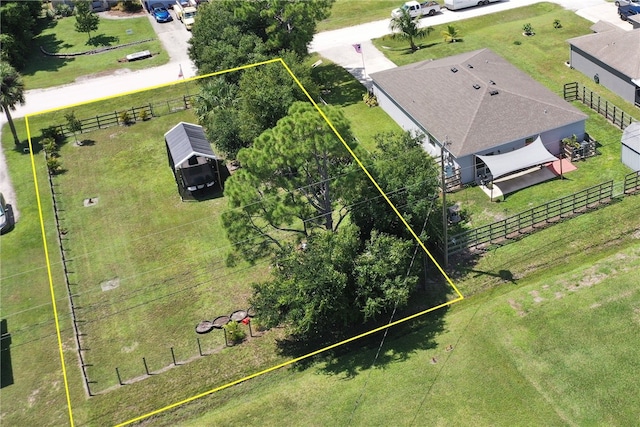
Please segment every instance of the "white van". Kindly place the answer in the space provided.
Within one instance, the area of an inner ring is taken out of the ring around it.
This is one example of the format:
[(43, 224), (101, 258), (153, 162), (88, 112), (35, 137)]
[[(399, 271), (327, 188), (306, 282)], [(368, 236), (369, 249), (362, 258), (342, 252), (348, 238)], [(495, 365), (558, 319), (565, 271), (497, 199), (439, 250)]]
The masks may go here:
[(496, 2), (501, 0), (444, 0), (444, 7), (450, 10), (456, 10), (476, 6), (486, 5), (490, 3)]

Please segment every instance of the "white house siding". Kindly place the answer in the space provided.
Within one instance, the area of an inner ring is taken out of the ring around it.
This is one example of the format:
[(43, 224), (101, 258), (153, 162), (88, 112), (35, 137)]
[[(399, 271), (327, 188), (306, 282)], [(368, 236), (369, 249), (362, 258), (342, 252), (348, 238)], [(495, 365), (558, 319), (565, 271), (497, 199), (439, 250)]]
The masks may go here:
[(593, 80), (596, 73), (599, 79), (599, 83), (632, 104), (636, 101), (636, 94), (637, 86), (633, 84), (630, 77), (622, 74), (596, 58), (582, 51), (574, 46), (571, 46), (570, 61), (571, 66)]

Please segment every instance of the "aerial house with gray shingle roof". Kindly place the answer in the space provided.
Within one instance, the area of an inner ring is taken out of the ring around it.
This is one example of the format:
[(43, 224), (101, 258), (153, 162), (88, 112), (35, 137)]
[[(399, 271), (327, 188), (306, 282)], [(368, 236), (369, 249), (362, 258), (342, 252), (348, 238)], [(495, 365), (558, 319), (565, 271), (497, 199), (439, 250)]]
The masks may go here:
[[(575, 134), (580, 140), (584, 139), (586, 115), (498, 55), (489, 49), (482, 49), (436, 60), (429, 60), (372, 74), (373, 91), (380, 105), (403, 129), (426, 135), (423, 147), (435, 157), (444, 153), (448, 163), (445, 168), (447, 175), (458, 173), (463, 184), (476, 182), (490, 174), (487, 165), (477, 155), (488, 156), (509, 153), (533, 143), (539, 135), (546, 150), (554, 155), (560, 153), (562, 139)], [(527, 168), (530, 160), (524, 151), (522, 156), (510, 156), (513, 172)]]
[(603, 31), (574, 38), (568, 40), (570, 47), (570, 66), (594, 80), (595, 84), (601, 84), (627, 101), (640, 107), (640, 29), (628, 31), (615, 27), (607, 31)]

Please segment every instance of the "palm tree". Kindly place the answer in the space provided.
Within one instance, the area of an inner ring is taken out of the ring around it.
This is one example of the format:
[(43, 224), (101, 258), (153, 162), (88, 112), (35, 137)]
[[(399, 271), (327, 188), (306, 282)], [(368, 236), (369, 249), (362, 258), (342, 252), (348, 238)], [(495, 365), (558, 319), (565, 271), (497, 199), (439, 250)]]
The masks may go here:
[(461, 38), (461, 35), (459, 34), (457, 29), (452, 25), (447, 25), (447, 30), (443, 31), (441, 33), (444, 38), (445, 42), (455, 42)]
[(408, 39), (410, 44), (411, 50), (414, 52), (419, 49), (414, 40), (426, 37), (434, 30), (430, 27), (422, 28), (418, 26), (419, 19), (414, 19), (406, 9), (400, 9), (400, 14), (397, 15), (391, 18), (390, 24), (390, 28), (393, 32), (391, 38), (399, 38)]
[(5, 112), (9, 124), (13, 135), (15, 144), (19, 146), (20, 142), (9, 110), (16, 110), (15, 106), (18, 102), (21, 106), (25, 104), (24, 91), (24, 84), (22, 80), (22, 76), (9, 64), (3, 61), (0, 61), (0, 76), (1, 80), (0, 95), (0, 109)]

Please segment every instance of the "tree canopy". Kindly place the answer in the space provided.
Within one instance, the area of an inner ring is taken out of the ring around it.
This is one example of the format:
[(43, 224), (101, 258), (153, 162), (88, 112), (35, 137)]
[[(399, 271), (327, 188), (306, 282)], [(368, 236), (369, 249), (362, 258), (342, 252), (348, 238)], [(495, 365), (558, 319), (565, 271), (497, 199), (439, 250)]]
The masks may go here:
[(411, 50), (414, 51), (418, 50), (418, 46), (415, 43), (415, 39), (418, 39), (426, 37), (433, 31), (432, 27), (419, 28), (419, 17), (413, 18), (407, 9), (400, 9), (400, 14), (391, 18), (390, 23), (390, 28), (393, 32), (391, 36), (393, 38), (402, 38), (409, 41)]
[[(354, 167), (351, 156), (315, 108), (308, 103), (296, 102), (290, 108), (287, 116), (278, 121), (275, 127), (266, 131), (258, 137), (252, 147), (240, 150), (238, 157), (243, 167), (227, 180), (224, 193), (229, 202), (229, 210), (222, 214), (223, 222), (229, 238), (245, 259), (254, 260), (284, 246), (282, 233), (297, 235), (299, 239), (308, 238), (315, 229), (335, 231), (349, 212), (343, 203), (342, 191), (349, 186), (348, 181), (352, 179)], [(340, 110), (327, 105), (323, 111), (344, 139), (349, 142), (353, 141), (348, 121)]]
[(1, 30), (0, 39), (0, 45), (3, 47), (0, 50), (0, 59), (7, 62), (17, 70), (21, 70), (25, 66), (28, 53), (30, 52), (31, 43), (36, 29), (37, 19), (41, 12), (41, 3), (33, 1), (2, 1), (0, 4), (0, 26)]
[(15, 145), (19, 145), (20, 141), (10, 112), (16, 110), (16, 104), (24, 105), (25, 101), (24, 93), (25, 89), (22, 77), (11, 65), (4, 61), (0, 61), (0, 77), (1, 81), (0, 88), (0, 110), (5, 112), (14, 140)]
[(254, 291), (251, 303), (257, 312), (261, 323), (267, 327), (284, 325), (295, 338), (301, 339), (344, 336), (352, 327), (398, 307), (406, 305), (409, 295), (418, 281), (417, 268), (412, 268), (412, 243), (398, 238), (380, 233), (373, 233), (370, 240), (362, 244), (357, 226), (351, 224), (343, 227), (335, 233), (315, 233), (310, 236), (303, 249), (290, 246), (283, 247), (276, 255), (273, 265), (273, 280), (253, 285)]
[(299, 56), (307, 56), (307, 46), (312, 40), (318, 22), (328, 17), (334, 0), (317, 0), (313, 1), (295, 0), (260, 0), (248, 2), (240, 2), (228, 0), (220, 0), (200, 7), (198, 20), (193, 29), (193, 35), (190, 41), (189, 54), (201, 74), (211, 73), (244, 65), (278, 56), (284, 51), (290, 51)]
[(78, 32), (83, 32), (88, 34), (89, 40), (91, 40), (91, 31), (97, 31), (100, 19), (98, 15), (93, 12), (91, 2), (88, 0), (75, 0), (75, 9), (74, 13), (76, 18), (75, 29)]
[[(237, 85), (220, 76), (207, 81), (200, 89), (200, 94), (195, 100), (196, 112), (212, 143), (229, 158), (236, 159), (238, 151), (244, 147), (249, 147), (262, 132), (276, 125), (277, 121), (286, 115), (289, 108), (296, 101), (304, 101), (308, 99), (306, 95), (281, 63), (277, 62), (244, 70)], [(283, 59), (311, 97), (317, 96), (319, 89), (312, 79), (310, 68), (298, 62), (294, 55), (284, 55)]]
[[(402, 133), (383, 133), (375, 136), (376, 148), (374, 156), (368, 159), (368, 170), (402, 216), (418, 235), (425, 226), (425, 220), (436, 207), (434, 200), (439, 195), (439, 169), (434, 159), (421, 146), (422, 137), (408, 132)], [(412, 237), (398, 216), (384, 200), (369, 180), (360, 179), (358, 186), (353, 188), (349, 195), (348, 202), (354, 206), (351, 213), (351, 220), (359, 226), (365, 237), (374, 230), (409, 239)], [(429, 235), (429, 223), (424, 233)], [(426, 240), (426, 234), (421, 235), (421, 239)], [(368, 203), (362, 201), (377, 201)]]

